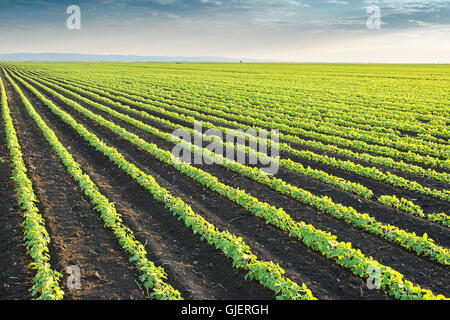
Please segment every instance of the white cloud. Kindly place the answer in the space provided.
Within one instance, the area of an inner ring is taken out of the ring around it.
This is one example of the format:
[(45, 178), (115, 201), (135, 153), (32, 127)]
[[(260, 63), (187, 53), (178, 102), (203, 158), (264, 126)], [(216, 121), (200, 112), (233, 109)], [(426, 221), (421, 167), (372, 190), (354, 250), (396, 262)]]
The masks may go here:
[(328, 0), (324, 2), (334, 4), (341, 5), (348, 5), (348, 2), (339, 0)]

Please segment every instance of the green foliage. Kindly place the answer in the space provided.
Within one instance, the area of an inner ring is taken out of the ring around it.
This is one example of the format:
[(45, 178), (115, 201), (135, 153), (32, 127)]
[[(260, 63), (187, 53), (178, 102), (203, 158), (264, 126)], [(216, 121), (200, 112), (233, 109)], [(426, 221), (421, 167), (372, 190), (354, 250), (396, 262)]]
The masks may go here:
[(437, 213), (425, 214), (422, 209), (422, 208), (416, 205), (411, 201), (404, 198), (397, 198), (395, 195), (391, 196), (383, 195), (378, 198), (378, 202), (403, 211), (412, 215), (419, 216), (417, 217), (425, 218), (432, 222), (438, 223), (446, 227), (450, 227), (450, 217), (444, 213)]
[[(308, 246), (316, 250), (362, 277), (368, 277), (367, 268), (376, 265), (381, 271), (383, 278), (382, 288), (388, 293), (396, 297), (403, 297), (407, 296), (416, 299), (443, 299), (441, 295), (436, 296), (404, 279), (402, 275), (389, 267), (380, 264), (376, 261), (363, 255), (360, 250), (354, 249), (351, 244), (337, 241), (335, 236), (315, 228), (302, 222), (296, 222), (281, 208), (276, 208), (249, 195), (245, 191), (236, 189), (219, 182), (216, 178), (205, 172), (180, 161), (169, 152), (158, 148), (155, 144), (149, 143), (112, 122), (105, 119), (58, 93), (31, 79), (26, 78), (65, 102), (83, 114), (148, 152), (153, 156), (177, 169), (205, 186), (235, 202), (275, 226), (289, 233), (290, 236), (300, 239)], [(432, 240), (417, 236), (413, 233), (408, 233), (394, 226), (383, 224), (365, 214), (360, 214), (353, 209), (335, 203), (327, 197), (317, 197), (306, 191), (297, 188), (292, 189), (292, 193), (304, 203), (315, 207), (320, 210), (349, 221), (372, 232), (404, 246), (428, 255), (443, 264), (448, 264), (448, 250), (435, 245)], [(112, 148), (103, 145), (96, 136), (84, 129), (78, 124), (66, 113), (58, 108), (40, 94), (35, 94), (54, 112), (78, 131), (90, 143), (107, 155), (110, 159), (134, 178), (147, 189), (152, 191), (155, 198), (165, 203), (171, 211), (179, 215), (184, 213), (180, 207), (184, 209), (190, 208), (179, 199), (173, 199), (163, 190), (159, 191), (154, 185), (155, 180), (127, 162)], [(230, 241), (226, 247), (221, 247), (219, 242), (212, 241), (208, 234), (214, 232), (214, 227), (192, 212), (188, 215), (180, 215), (186, 225), (191, 227), (195, 233), (201, 234), (203, 240), (213, 243), (229, 256), (230, 252), (225, 248), (230, 248)], [(288, 185), (278, 179), (268, 177), (263, 173), (231, 161), (230, 166), (247, 173), (260, 181), (266, 181), (283, 192), (290, 192), (285, 189)], [(110, 113), (127, 120), (148, 131), (157, 133), (157, 129), (147, 126), (132, 118), (110, 110)], [(256, 272), (255, 276), (260, 280), (266, 279), (264, 284), (270, 286), (274, 283)], [(37, 91), (25, 81), (18, 79), (33, 92)], [(197, 150), (195, 146), (191, 146), (194, 152), (202, 152), (207, 155), (213, 157), (204, 150)], [(239, 267), (239, 259), (231, 252), (235, 265)], [(104, 112), (110, 108), (97, 104)], [(228, 238), (232, 243), (236, 243), (236, 239)], [(245, 253), (245, 257), (251, 256)]]
[(23, 158), (19, 142), (10, 112), (7, 99), (6, 92), (2, 79), (0, 77), (1, 100), (3, 120), (5, 125), (6, 139), (9, 152), (11, 158), (12, 176), (17, 189), (18, 202), (22, 210), (24, 234), (24, 240), (28, 249), (28, 253), (31, 257), (33, 261), (30, 266), (36, 271), (33, 281), (33, 285), (30, 290), (33, 296), (40, 300), (58, 300), (63, 298), (64, 293), (59, 286), (58, 280), (63, 276), (51, 268), (49, 251), (48, 246), (50, 242), (50, 238), (48, 233), (45, 228), (45, 222), (36, 205), (37, 199), (33, 189), (32, 183), (26, 174), (27, 170)]
[[(104, 222), (106, 227), (112, 229), (120, 244), (130, 255), (130, 260), (136, 264), (141, 273), (140, 279), (144, 284), (144, 286), (152, 290), (151, 296), (155, 296), (157, 299), (166, 300), (168, 299), (175, 300), (181, 299), (181, 293), (165, 282), (167, 278), (163, 268), (155, 266), (153, 262), (148, 260), (146, 256), (147, 252), (142, 244), (136, 240), (131, 230), (123, 224), (120, 214), (116, 210), (114, 204), (109, 201), (99, 190), (97, 186), (93, 183), (89, 176), (83, 173), (79, 164), (75, 161), (73, 157), (60, 142), (54, 133), (45, 123), (13, 80), (6, 73), (6, 76), (14, 88), (21, 98), (29, 114), (36, 123), (53, 149), (57, 154), (69, 173), (78, 184), (83, 192), (90, 199), (95, 210), (99, 212)], [(48, 268), (41, 272), (43, 275), (36, 279), (33, 293), (37, 292), (44, 285), (50, 288), (57, 285), (56, 279)], [(50, 298), (58, 298), (62, 297), (58, 290), (57, 295), (48, 289), (40, 296), (45, 299)], [(31, 241), (35, 241), (34, 232), (32, 237), (26, 237), (28, 246)], [(42, 255), (41, 251), (34, 252), (32, 248), (31, 255)], [(48, 251), (48, 249), (42, 248), (42, 244), (35, 245), (44, 251)], [(39, 263), (32, 264), (37, 268), (42, 268)], [(43, 258), (46, 263), (49, 259), (46, 254)], [(33, 219), (26, 223), (36, 224)], [(40, 241), (46, 244), (48, 241), (44, 239)], [(39, 226), (41, 233), (45, 231)], [(33, 88), (32, 92), (38, 93)]]
[[(156, 200), (164, 203), (166, 207), (196, 233), (201, 235), (202, 240), (222, 251), (227, 257), (231, 258), (235, 267), (245, 269), (252, 278), (256, 279), (263, 285), (273, 290), (279, 298), (294, 300), (310, 300), (315, 299), (310, 290), (304, 285), (299, 285), (287, 278), (283, 277), (284, 270), (271, 262), (259, 261), (242, 239), (231, 234), (227, 231), (220, 231), (213, 225), (197, 214), (185, 203), (179, 198), (174, 197), (165, 189), (160, 186), (152, 176), (145, 173), (128, 161), (114, 148), (107, 145), (68, 114), (46, 98), (32, 86), (20, 78), (13, 76), (32, 92), (53, 112), (69, 125), (84, 139), (91, 145), (108, 157), (111, 161), (128, 174), (153, 195)], [(81, 173), (81, 169), (64, 147), (60, 144), (55, 135), (35, 111), (18, 87), (13, 84), (20, 95), (30, 114), (43, 131), (45, 136), (66, 166), (69, 172), (80, 185), (102, 216), (107, 226), (113, 229), (122, 247), (132, 255), (131, 261), (135, 261), (143, 274), (140, 278), (144, 285), (153, 290), (152, 294), (159, 299), (177, 299), (181, 298), (178, 292), (162, 281), (167, 277), (161, 268), (156, 268), (152, 262), (148, 261), (145, 257), (146, 252), (142, 245), (134, 239), (132, 231), (123, 225), (120, 218), (113, 205), (102, 195), (87, 175)], [(92, 117), (100, 124), (104, 125), (110, 123), (72, 101), (70, 104)], [(125, 137), (130, 134), (125, 130), (114, 125), (117, 131)]]
[[(181, 145), (193, 153), (201, 154), (216, 163), (266, 185), (301, 202), (354, 225), (400, 245), (408, 249), (427, 256), (440, 263), (449, 265), (449, 250), (434, 244), (432, 238), (425, 241), (413, 233), (406, 232), (397, 227), (379, 222), (369, 215), (359, 213), (355, 209), (337, 204), (327, 197), (318, 197), (305, 190), (289, 184), (280, 179), (270, 177), (260, 169), (249, 167), (210, 152), (206, 149), (198, 147), (157, 129), (125, 114), (120, 113), (108, 107), (92, 101), (61, 87), (53, 85), (60, 90), (75, 97), (78, 101), (82, 101), (154, 135), (173, 143)], [(71, 100), (34, 80), (27, 78), (89, 117), (161, 160), (173, 166), (178, 170), (216, 192), (252, 211), (248, 203), (237, 201), (250, 195), (241, 190), (237, 190), (226, 185), (219, 183), (215, 177), (201, 170), (186, 164), (181, 164), (175, 160), (170, 152), (159, 149), (155, 144), (150, 144), (119, 126), (93, 113)], [(246, 152), (251, 152), (251, 148), (246, 148)]]
[[(192, 123), (201, 118), (203, 127), (211, 129), (216, 129), (224, 132), (231, 128), (260, 130), (259, 127), (203, 113), (190, 109), (189, 104), (182, 104), (178, 106), (180, 102), (175, 105), (153, 100), (145, 99), (135, 94), (124, 93), (115, 89), (109, 89), (105, 91), (101, 89), (95, 89), (97, 84), (89, 85), (89, 90), (85, 92), (93, 91), (131, 105), (135, 105), (147, 110), (171, 117), (176, 120), (181, 120)], [(415, 181), (410, 181), (389, 172), (385, 172), (374, 167), (367, 167), (353, 162), (349, 160), (345, 161), (330, 156), (318, 154), (308, 150), (299, 150), (286, 143), (279, 143), (280, 151), (311, 161), (335, 167), (361, 176), (370, 178), (421, 194), (435, 197), (450, 202), (450, 190), (437, 190), (424, 187)], [(318, 139), (304, 139), (294, 135), (280, 133), (281, 139), (300, 146), (311, 148), (362, 161), (396, 169), (448, 183), (450, 179), (450, 175), (445, 172), (438, 172), (432, 169), (425, 169), (419, 166), (396, 160), (385, 155), (377, 156), (367, 153), (360, 153), (330, 144), (325, 144)], [(424, 164), (431, 166), (437, 166), (440, 162), (442, 168), (446, 169), (450, 168), (450, 159), (436, 162), (428, 157)], [(86, 89), (86, 85), (66, 85), (71, 88), (81, 87)], [(243, 136), (238, 130), (231, 131), (237, 136)], [(414, 158), (414, 154), (407, 152), (409, 159)], [(102, 99), (98, 94), (92, 94), (97, 98)], [(349, 190), (356, 193), (359, 188)], [(266, 144), (270, 146), (270, 140), (266, 140)], [(114, 97), (109, 91), (117, 93)], [(226, 125), (222, 128), (218, 123)], [(450, 153), (447, 147), (446, 155)], [(395, 153), (393, 150), (390, 154)], [(344, 186), (340, 183), (340, 187)], [(359, 191), (364, 193), (367, 191)]]
[[(293, 74), (286, 72), (286, 79), (267, 80), (271, 77), (280, 77), (273, 66), (264, 70), (270, 77), (261, 77), (259, 66), (246, 67), (255, 70), (255, 78), (225, 65), (207, 66), (202, 74), (211, 82), (185, 76), (192, 73), (189, 68), (161, 64), (144, 72), (136, 78), (136, 66), (124, 67), (131, 75), (95, 73), (96, 65), (92, 64), (93, 71), (79, 76), (68, 75), (74, 68), (66, 63), (58, 72), (58, 81), (54, 80), (55, 67), (43, 64), (39, 69), (51, 71), (52, 78), (42, 74), (20, 72), (21, 77), (63, 100), (86, 116), (116, 133), (198, 182), (240, 205), (254, 214), (302, 241), (308, 246), (362, 277), (367, 277), (369, 268), (377, 267), (381, 272), (381, 289), (399, 299), (445, 299), (404, 279), (403, 275), (365, 255), (351, 244), (337, 241), (336, 237), (303, 222), (296, 222), (281, 208), (274, 207), (240, 190), (229, 187), (203, 171), (179, 161), (167, 152), (112, 123), (52, 90), (48, 86), (73, 97), (172, 143), (182, 142), (159, 130), (101, 104), (105, 103), (172, 128), (186, 128), (175, 123), (179, 120), (189, 123), (202, 119), (204, 128), (213, 128), (225, 132), (228, 128), (245, 129), (275, 128), (281, 131), (280, 151), (313, 162), (336, 168), (424, 195), (450, 202), (450, 191), (432, 189), (379, 168), (358, 164), (358, 162), (370, 163), (446, 183), (450, 182), (447, 171), (450, 167), (448, 139), (448, 105), (440, 99), (429, 98), (430, 103), (418, 104), (429, 97), (411, 102), (410, 97), (372, 97), (363, 91), (360, 98), (340, 87), (344, 94), (338, 98), (323, 88), (298, 89), (294, 94), (303, 97), (298, 105), (291, 105), (291, 92), (278, 84), (291, 79)], [(105, 154), (162, 202), (203, 240), (215, 246), (232, 259), (235, 266), (250, 270), (247, 277), (258, 280), (278, 293), (278, 298), (312, 298), (303, 284), (303, 295), (299, 286), (282, 277), (284, 271), (280, 268), (264, 262), (253, 264), (248, 261), (253, 257), (241, 240), (225, 231), (220, 232), (197, 215), (180, 199), (174, 198), (122, 157), (115, 149), (102, 149), (101, 142), (97, 140), (25, 81), (17, 78), (54, 112), (71, 125), (90, 143)], [(316, 196), (307, 191), (266, 174), (260, 170), (242, 165), (186, 143), (193, 153), (200, 153), (231, 170), (272, 188), (320, 211), (333, 216), (445, 265), (449, 264), (449, 250), (436, 244), (426, 235), (418, 236), (391, 225), (378, 222), (373, 217), (333, 202), (330, 198)], [(276, 158), (282, 167), (369, 199), (374, 193), (364, 186), (303, 165), (290, 159)], [(394, 196), (380, 196), (378, 202), (447, 226), (449, 218), (444, 213), (424, 214), (421, 208), (406, 199), (398, 199)], [(241, 145), (226, 145), (249, 154), (255, 151)], [(210, 74), (208, 67), (221, 74), (217, 79)], [(235, 81), (244, 77), (248, 80), (245, 85)], [(140, 111), (129, 106), (135, 106), (151, 112)], [(341, 102), (346, 95), (350, 97), (345, 103)], [(325, 153), (319, 154), (309, 150), (317, 150)], [(87, 95), (99, 103), (83, 97)], [(113, 64), (101, 68), (114, 68)], [(228, 79), (222, 74), (231, 74)], [(327, 66), (332, 69), (341, 67)]]

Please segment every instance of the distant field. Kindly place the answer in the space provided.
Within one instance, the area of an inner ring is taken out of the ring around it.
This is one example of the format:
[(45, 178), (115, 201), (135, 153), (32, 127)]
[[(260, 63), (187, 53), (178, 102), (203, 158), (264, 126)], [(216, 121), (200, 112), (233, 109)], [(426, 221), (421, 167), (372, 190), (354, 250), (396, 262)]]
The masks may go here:
[[(133, 63), (0, 63), (2, 120), (0, 124), (0, 299), (281, 299), (441, 299), (450, 296), (450, 218), (450, 65), (247, 64)], [(175, 146), (184, 146), (189, 161), (180, 161), (173, 152)], [(186, 133), (185, 140), (171, 134), (175, 131)], [(224, 140), (230, 132), (237, 136), (232, 142)], [(258, 148), (267, 143), (272, 153)], [(267, 162), (278, 170), (268, 173)], [(252, 156), (267, 163), (251, 163)], [(234, 156), (244, 154), (244, 163)], [(231, 153), (216, 153), (221, 148)]]

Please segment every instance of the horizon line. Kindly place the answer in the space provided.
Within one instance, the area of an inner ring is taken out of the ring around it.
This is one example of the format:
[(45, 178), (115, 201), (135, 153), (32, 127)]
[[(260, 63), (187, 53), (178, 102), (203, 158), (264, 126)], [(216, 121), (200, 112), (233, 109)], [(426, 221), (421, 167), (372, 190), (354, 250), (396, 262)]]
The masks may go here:
[[(395, 64), (426, 65), (445, 65), (450, 64), (450, 61), (446, 62), (423, 62), (419, 61), (415, 62), (384, 61), (365, 61), (361, 60), (343, 61), (313, 61), (289, 59), (266, 59), (244, 58), (240, 58), (221, 56), (206, 56), (162, 55), (150, 55), (128, 54), (108, 54), (86, 53), (80, 53), (66, 52), (62, 53), (54, 52), (13, 52), (11, 53), (0, 53), (0, 58), (3, 56), (25, 55), (32, 56), (46, 55), (61, 56), (67, 55), (80, 56), (94, 56), (99, 58), (104, 57), (124, 57), (122, 58), (132, 57), (145, 59), (160, 58), (173, 59), (170, 61), (117, 61), (112, 60), (108, 61), (94, 60), (78, 61), (80, 60), (53, 60), (41, 58), (42, 59), (36, 58), (38, 60), (24, 60), (16, 59), (0, 60), (3, 62), (111, 62), (142, 63), (146, 62), (151, 63), (234, 63), (293, 63), (316, 64)], [(211, 59), (211, 61), (185, 61), (189, 59)], [(176, 60), (177, 58), (186, 60)], [(217, 58), (217, 62), (213, 60)]]

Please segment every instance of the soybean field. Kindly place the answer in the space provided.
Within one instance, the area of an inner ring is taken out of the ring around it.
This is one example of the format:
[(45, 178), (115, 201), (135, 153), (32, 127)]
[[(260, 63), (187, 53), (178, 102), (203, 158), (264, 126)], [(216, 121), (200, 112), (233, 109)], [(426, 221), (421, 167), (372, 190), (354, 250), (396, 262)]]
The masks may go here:
[(0, 299), (154, 299), (167, 300), (190, 299), (310, 300), (369, 299), (447, 299), (450, 295), (450, 65), (210, 63), (72, 63), (0, 62), (1, 117), (0, 130)]

